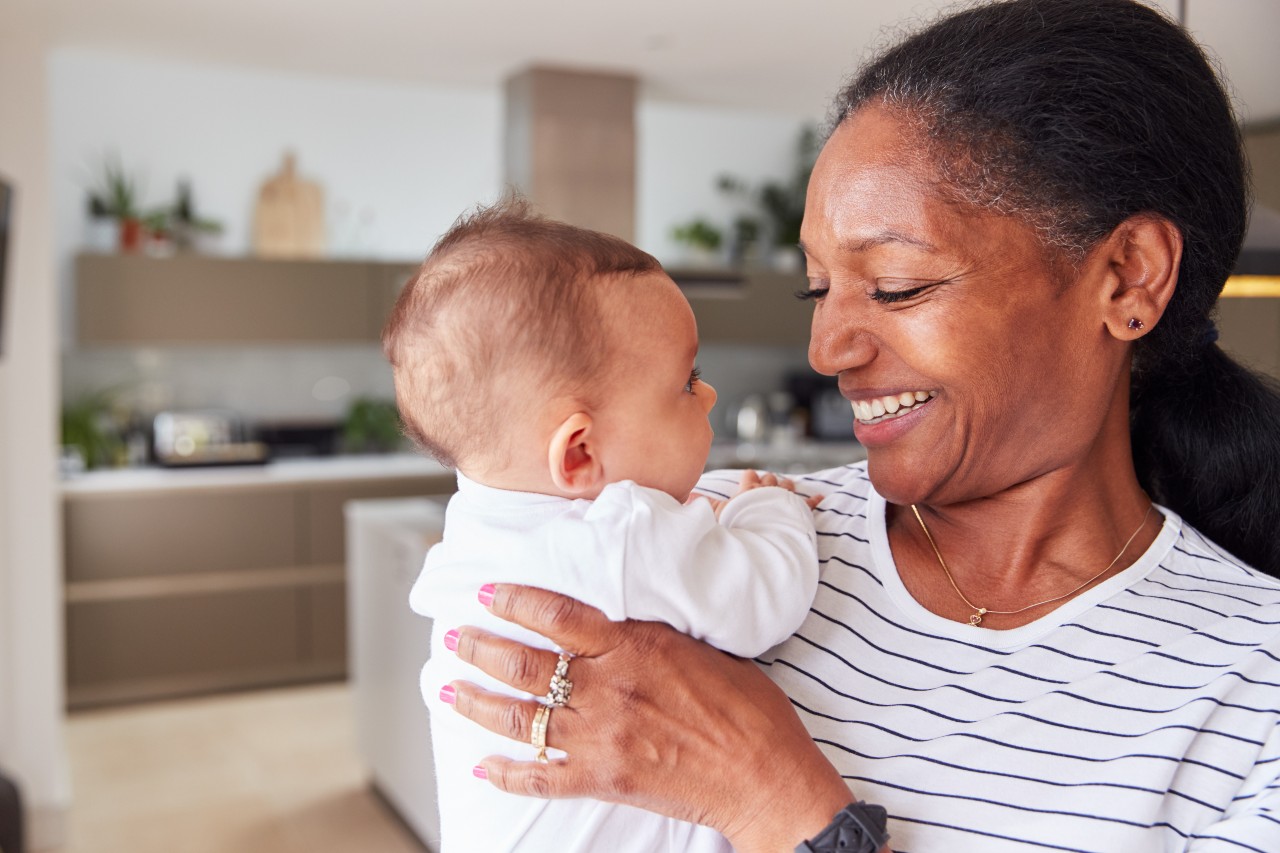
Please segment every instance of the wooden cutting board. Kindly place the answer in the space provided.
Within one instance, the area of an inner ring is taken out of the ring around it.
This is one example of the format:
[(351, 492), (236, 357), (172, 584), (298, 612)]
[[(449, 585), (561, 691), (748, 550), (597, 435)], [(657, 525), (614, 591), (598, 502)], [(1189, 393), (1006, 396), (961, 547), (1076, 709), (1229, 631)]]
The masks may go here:
[(259, 191), (254, 214), (253, 249), (257, 255), (268, 257), (297, 258), (321, 257), (325, 251), (326, 237), (323, 190), (319, 184), (302, 178), (297, 174), (295, 154), (288, 152), (284, 156), (280, 171), (266, 180)]

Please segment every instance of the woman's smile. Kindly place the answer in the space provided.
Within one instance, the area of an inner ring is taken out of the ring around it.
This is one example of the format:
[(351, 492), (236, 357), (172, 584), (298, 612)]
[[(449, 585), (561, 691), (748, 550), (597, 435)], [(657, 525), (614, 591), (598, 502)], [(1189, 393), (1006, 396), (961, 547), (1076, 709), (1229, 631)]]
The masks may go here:
[(916, 408), (918, 404), (923, 404), (936, 395), (934, 391), (905, 391), (900, 393), (852, 400), (851, 405), (855, 418), (862, 423), (871, 424), (905, 415)]

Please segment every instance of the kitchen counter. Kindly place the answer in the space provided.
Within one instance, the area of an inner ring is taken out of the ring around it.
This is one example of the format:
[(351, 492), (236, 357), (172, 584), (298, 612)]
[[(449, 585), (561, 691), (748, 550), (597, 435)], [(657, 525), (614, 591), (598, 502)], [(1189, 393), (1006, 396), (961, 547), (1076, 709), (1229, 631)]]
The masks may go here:
[[(154, 467), (93, 471), (67, 477), (60, 483), (63, 496), (81, 496), (178, 491), (204, 491), (231, 488), (280, 486), (287, 487), (316, 483), (437, 477), (448, 480), (446, 492), (453, 492), (454, 471), (416, 453), (378, 455), (343, 455), (328, 457), (283, 459), (262, 465), (211, 467), (183, 469)], [(714, 444), (708, 462), (708, 469), (754, 467), (786, 474), (818, 470), (858, 461), (865, 457), (865, 450), (858, 443), (830, 443), (805, 441), (783, 445), (728, 442)]]
[(352, 455), (278, 460), (262, 465), (229, 466), (182, 469), (155, 467), (93, 471), (67, 477), (62, 481), (61, 491), (64, 496), (160, 492), (165, 491), (201, 491), (230, 488), (282, 486), (287, 487), (313, 483), (436, 477), (450, 480), (447, 491), (452, 491), (453, 471), (426, 457), (406, 453), (379, 455)]

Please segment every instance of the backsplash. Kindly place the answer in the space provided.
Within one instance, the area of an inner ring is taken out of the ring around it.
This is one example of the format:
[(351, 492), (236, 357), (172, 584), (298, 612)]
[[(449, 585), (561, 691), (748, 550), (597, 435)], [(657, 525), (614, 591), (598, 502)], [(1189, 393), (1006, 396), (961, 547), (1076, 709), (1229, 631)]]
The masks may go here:
[[(63, 400), (72, 401), (101, 392), (109, 392), (121, 406), (144, 415), (167, 409), (228, 408), (254, 421), (312, 420), (329, 421), (341, 419), (352, 401), (358, 398), (393, 399), (392, 375), (379, 347), (371, 345), (327, 346), (290, 346), (198, 347), (95, 347), (64, 352), (62, 364)], [(704, 345), (698, 359), (703, 376), (715, 387), (720, 399), (711, 419), (718, 434), (727, 434), (724, 420), (734, 403), (748, 395), (782, 389), (786, 373), (808, 368), (803, 346)]]

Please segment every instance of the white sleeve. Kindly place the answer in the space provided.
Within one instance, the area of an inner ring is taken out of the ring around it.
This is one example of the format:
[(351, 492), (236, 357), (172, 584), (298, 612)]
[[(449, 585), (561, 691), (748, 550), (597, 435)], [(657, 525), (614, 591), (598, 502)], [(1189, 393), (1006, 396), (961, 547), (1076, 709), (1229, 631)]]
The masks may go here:
[(818, 577), (816, 542), (812, 514), (803, 498), (775, 486), (753, 489), (732, 499), (723, 509), (719, 523), (706, 500), (683, 504), (661, 492), (627, 483), (621, 488), (592, 508), (604, 515), (627, 512), (621, 572), (621, 605), (626, 618), (661, 621), (730, 653), (751, 658), (789, 637), (804, 619), (816, 592)]

